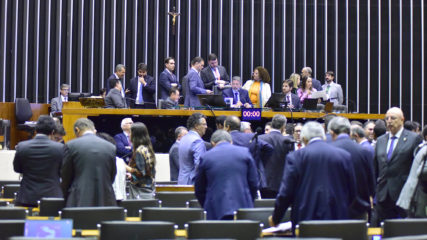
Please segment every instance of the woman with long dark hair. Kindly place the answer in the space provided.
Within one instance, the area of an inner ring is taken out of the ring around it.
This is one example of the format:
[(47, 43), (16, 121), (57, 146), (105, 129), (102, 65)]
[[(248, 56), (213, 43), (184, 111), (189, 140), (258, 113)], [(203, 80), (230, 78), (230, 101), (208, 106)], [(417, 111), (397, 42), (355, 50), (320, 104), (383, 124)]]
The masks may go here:
[(300, 99), (300, 103), (302, 104), (303, 103), (305, 99), (310, 98), (312, 93), (317, 91), (313, 86), (312, 82), (312, 78), (308, 77), (303, 77), (301, 80), (301, 87), (297, 90), (297, 94)]
[(130, 188), (129, 193), (131, 199), (149, 199), (153, 198), (153, 194), (155, 189), (155, 166), (156, 162), (155, 155), (151, 142), (148, 130), (145, 124), (140, 122), (137, 122), (132, 125), (131, 130), (131, 140), (133, 148), (133, 154), (129, 164), (131, 168), (131, 184)]

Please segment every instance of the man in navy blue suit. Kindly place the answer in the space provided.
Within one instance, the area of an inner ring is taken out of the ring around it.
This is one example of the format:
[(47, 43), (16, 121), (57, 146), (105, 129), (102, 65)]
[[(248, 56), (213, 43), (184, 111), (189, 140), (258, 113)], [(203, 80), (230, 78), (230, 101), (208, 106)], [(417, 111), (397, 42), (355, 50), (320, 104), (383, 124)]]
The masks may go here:
[(318, 122), (308, 122), (303, 126), (301, 135), (306, 147), (288, 154), (286, 158), (286, 165), (279, 193), (276, 199), (275, 208), (273, 214), (269, 219), (270, 225), (274, 226), (280, 223), (288, 207), (292, 205), (292, 211), (291, 218), (293, 229), (300, 221), (307, 220), (329, 220), (348, 219), (350, 206), (357, 195), (355, 175), (350, 154), (343, 150), (329, 144), (324, 141), (325, 135), (323, 127)]
[[(124, 65), (122, 64), (117, 64), (115, 68), (115, 72), (107, 78), (106, 82), (104, 83), (104, 87), (107, 88), (107, 93), (108, 95), (109, 90), (114, 87), (116, 79), (122, 79), (125, 77), (126, 69)], [(125, 97), (125, 92), (127, 95), (128, 91), (128, 90), (122, 90), (122, 96)], [(124, 87), (123, 83), (122, 84)]]
[(251, 108), (252, 107), (252, 103), (249, 97), (248, 92), (247, 90), (241, 88), (241, 81), (240, 77), (236, 76), (235, 75), (232, 79), (232, 83), (231, 84), (232, 88), (225, 89), (222, 93), (224, 98), (232, 98), (233, 100), (231, 106), (237, 108), (243, 107), (247, 108)]
[(175, 59), (171, 57), (169, 57), (164, 60), (165, 65), (165, 69), (159, 76), (158, 98), (161, 99), (166, 99), (169, 97), (169, 93), (172, 87), (179, 89), (177, 90), (181, 90), (181, 85), (180, 87), (179, 81), (174, 73), (173, 73), (175, 69)]
[(257, 193), (257, 185), (258, 183), (256, 169), (252, 157), (247, 148), (231, 145), (232, 140), (230, 134), (223, 130), (216, 130), (211, 138), (211, 143), (215, 147), (201, 156), (199, 166), (197, 170), (195, 182), (195, 194), (200, 204), (207, 211), (207, 219), (212, 220), (229, 220), (233, 219), (233, 212), (241, 208), (253, 208), (253, 203)]
[(301, 108), (300, 100), (298, 96), (295, 94), (291, 92), (293, 88), (293, 81), (289, 79), (287, 79), (283, 81), (282, 86), (282, 91), (285, 96), (285, 100), (287, 103), (287, 107), (290, 109), (297, 109)]
[(130, 118), (124, 118), (121, 122), (121, 127), (123, 131), (124, 132), (115, 135), (114, 138), (116, 142), (116, 155), (121, 158), (128, 162), (131, 157), (132, 151), (132, 147), (130, 139), (130, 130), (133, 123), (132, 119)]
[(149, 69), (145, 63), (139, 63), (137, 71), (138, 76), (135, 77), (130, 80), (130, 86), (128, 96), (128, 105), (132, 108), (144, 108), (144, 103), (155, 103), (154, 96), (156, 85), (153, 77), (147, 74)]
[(186, 86), (185, 93), (186, 91), (184, 105), (187, 107), (197, 107), (201, 106), (201, 104), (197, 96), (199, 94), (212, 94), (213, 92), (204, 88), (204, 84), (200, 76), (200, 72), (203, 68), (204, 64), (204, 59), (200, 57), (196, 57), (192, 59), (191, 64), (191, 68), (187, 75), (188, 80), (188, 84)]
[(356, 125), (352, 125), (351, 128), (351, 138), (354, 140), (364, 148), (368, 150), (371, 153), (372, 157), (373, 157), (375, 153), (375, 149), (374, 148), (368, 140), (365, 135), (365, 130), (360, 126)]
[(351, 156), (351, 160), (355, 171), (357, 190), (357, 195), (355, 203), (352, 206), (350, 210), (350, 217), (354, 219), (362, 219), (367, 220), (373, 206), (373, 202), (372, 202), (375, 191), (375, 180), (373, 166), (373, 155), (366, 149), (352, 140), (349, 135), (350, 133), (351, 125), (348, 119), (339, 116), (334, 118), (329, 122), (328, 129), (331, 135), (333, 141), (331, 144), (348, 152)]
[(309, 67), (304, 67), (301, 72), (301, 80), (303, 77), (312, 78), (312, 82), (313, 88), (314, 88), (318, 91), (322, 91), (322, 87), (321, 82), (313, 77), (312, 76), (312, 69)]

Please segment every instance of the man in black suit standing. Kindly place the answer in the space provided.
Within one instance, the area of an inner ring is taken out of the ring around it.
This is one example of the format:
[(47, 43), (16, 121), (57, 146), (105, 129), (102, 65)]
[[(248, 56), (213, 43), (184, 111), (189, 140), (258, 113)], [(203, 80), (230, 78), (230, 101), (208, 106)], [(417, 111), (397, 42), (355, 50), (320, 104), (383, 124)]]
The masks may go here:
[(276, 113), (272, 120), (272, 128), (268, 134), (264, 134), (260, 136), (260, 139), (272, 145), (273, 149), (273, 154), (264, 163), (264, 168), (266, 179), (267, 186), (260, 190), (262, 198), (275, 198), (279, 190), (280, 184), (282, 179), (285, 166), (285, 159), (288, 153), (293, 150), (292, 140), (288, 137), (283, 136), (282, 133), (286, 126), (287, 120), (285, 116)]
[(178, 89), (182, 89), (179, 83), (179, 81), (175, 74), (173, 73), (175, 69), (175, 59), (171, 57), (167, 57), (164, 62), (165, 63), (165, 67), (164, 71), (159, 75), (158, 99), (167, 99), (169, 92), (172, 87), (174, 87)]
[(96, 131), (92, 121), (86, 118), (79, 118), (74, 125), (74, 131), (77, 138), (66, 143), (65, 150), (65, 156), (63, 165), (61, 170), (62, 188), (67, 207), (111, 206), (116, 206), (116, 200), (112, 184), (114, 181), (116, 173), (116, 147), (111, 143), (94, 135)]
[(149, 69), (145, 63), (139, 63), (137, 73), (139, 75), (135, 77), (130, 80), (130, 88), (128, 94), (128, 105), (132, 108), (144, 108), (144, 103), (155, 103), (154, 96), (156, 88), (156, 85), (153, 77), (147, 74)]
[[(114, 83), (117, 78), (119, 80), (124, 78), (126, 71), (125, 66), (122, 64), (118, 64), (115, 68), (115, 72), (107, 78), (106, 82), (104, 83), (104, 87), (107, 88), (107, 95), (110, 89), (114, 87)], [(127, 91), (129, 90), (124, 91), (123, 89), (122, 92), (123, 97), (125, 97), (125, 93), (129, 92)], [(113, 87), (112, 86), (113, 83)]]
[(221, 66), (218, 65), (218, 61), (217, 56), (213, 53), (211, 53), (208, 57), (208, 66), (204, 68), (201, 72), (201, 77), (203, 81), (204, 85), (205, 88), (214, 91), (214, 87), (217, 85), (218, 89), (222, 90), (226, 84), (229, 84), (230, 80), (226, 70), (225, 67)]
[(23, 176), (16, 200), (15, 205), (20, 206), (33, 207), (37, 207), (37, 201), (44, 197), (63, 197), (60, 185), (60, 171), (64, 152), (63, 148), (63, 144), (52, 141), (48, 137), (53, 135), (56, 125), (55, 121), (50, 117), (46, 115), (42, 115), (38, 120), (36, 126), (36, 135), (33, 139), (21, 142), (17, 146), (13, 163), (15, 172), (21, 173)]
[(409, 173), (413, 160), (413, 153), (415, 148), (421, 143), (422, 139), (419, 135), (403, 128), (404, 118), (402, 110), (396, 107), (388, 109), (386, 116), (386, 125), (388, 132), (377, 139), (375, 150), (374, 163), (374, 167), (377, 180), (377, 188), (376, 195), (377, 203), (375, 209), (377, 217), (376, 225), (385, 219), (400, 218), (404, 218), (406, 215), (405, 211), (396, 205), (397, 200)]
[[(318, 91), (322, 91), (322, 87), (321, 82), (313, 77), (312, 76), (312, 69), (309, 67), (304, 67), (301, 71), (301, 80), (304, 77), (310, 78), (312, 79), (312, 83), (313, 87), (314, 88)], [(298, 88), (297, 86), (296, 88)]]
[(351, 125), (348, 119), (339, 116), (334, 118), (329, 122), (328, 129), (331, 135), (333, 141), (331, 144), (348, 152), (351, 156), (351, 161), (354, 167), (356, 180), (357, 194), (356, 200), (350, 209), (350, 218), (367, 220), (371, 211), (372, 201), (375, 191), (375, 180), (372, 162), (373, 158), (372, 154), (366, 149), (352, 140), (350, 137), (350, 133)]

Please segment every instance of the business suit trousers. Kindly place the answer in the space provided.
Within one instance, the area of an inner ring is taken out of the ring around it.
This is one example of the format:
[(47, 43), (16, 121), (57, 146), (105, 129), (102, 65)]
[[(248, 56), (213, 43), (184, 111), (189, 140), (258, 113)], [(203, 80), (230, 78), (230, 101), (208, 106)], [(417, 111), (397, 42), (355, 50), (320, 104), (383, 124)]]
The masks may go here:
[(373, 217), (372, 222), (374, 225), (379, 227), (381, 223), (382, 222), (386, 219), (392, 219), (405, 218), (407, 215), (405, 211), (401, 208), (397, 206), (396, 207), (396, 202), (391, 199), (390, 196), (387, 195), (386, 199), (382, 202), (378, 202), (375, 207), (375, 217)]
[(268, 189), (264, 188), (266, 189), (262, 189), (260, 190), (261, 196), (261, 198), (274, 198), (274, 200), (277, 196), (278, 192), (274, 190)]

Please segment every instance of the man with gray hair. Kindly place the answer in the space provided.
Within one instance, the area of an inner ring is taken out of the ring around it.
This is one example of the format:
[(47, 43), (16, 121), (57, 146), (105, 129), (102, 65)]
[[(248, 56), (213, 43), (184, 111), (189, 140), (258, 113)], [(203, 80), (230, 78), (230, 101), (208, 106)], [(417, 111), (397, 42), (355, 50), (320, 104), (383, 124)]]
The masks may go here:
[(357, 195), (355, 203), (352, 206), (350, 210), (350, 217), (354, 219), (362, 219), (367, 220), (373, 206), (373, 198), (375, 191), (375, 182), (373, 166), (373, 155), (369, 151), (350, 139), (350, 132), (351, 126), (349, 120), (343, 117), (338, 116), (329, 121), (328, 130), (330, 132), (333, 142), (330, 144), (346, 151), (350, 154), (355, 173), (357, 189)]
[(312, 79), (312, 83), (313, 87), (314, 88), (318, 91), (322, 91), (322, 86), (320, 81), (316, 79), (312, 76), (312, 71), (311, 67), (304, 67), (301, 71), (301, 78), (307, 77)]
[(116, 141), (117, 153), (116, 151), (117, 156), (123, 159), (128, 163), (130, 159), (132, 152), (132, 144), (130, 138), (130, 130), (133, 123), (133, 120), (130, 118), (123, 118), (121, 122), (121, 128), (123, 132), (115, 135), (113, 139)]
[(211, 142), (214, 148), (202, 155), (195, 179), (195, 194), (200, 204), (206, 211), (208, 220), (233, 220), (233, 212), (241, 208), (253, 208), (253, 203), (257, 193), (257, 186), (258, 182), (256, 170), (253, 159), (247, 148), (233, 145), (231, 135), (227, 132), (223, 130), (216, 130), (211, 137)]
[(286, 165), (279, 193), (277, 197), (273, 214), (269, 219), (270, 225), (274, 226), (280, 223), (288, 207), (292, 207), (291, 221), (294, 231), (296, 226), (300, 221), (307, 220), (336, 220), (349, 218), (349, 209), (352, 202), (356, 196), (356, 183), (353, 166), (351, 163), (350, 154), (342, 149), (332, 146), (324, 141), (325, 137), (324, 130), (321, 124), (314, 122), (308, 122), (302, 127), (301, 137), (306, 146), (300, 150), (292, 152), (286, 156)]
[(51, 102), (51, 113), (54, 114), (62, 111), (63, 104), (64, 102), (68, 102), (68, 94), (70, 90), (70, 88), (68, 84), (61, 84), (60, 90), (60, 94), (59, 96), (52, 99)]
[(364, 148), (368, 150), (372, 155), (373, 157), (375, 151), (373, 147), (365, 136), (365, 130), (360, 126), (355, 124), (351, 126), (350, 133), (351, 138), (354, 140)]
[(65, 155), (61, 171), (62, 187), (64, 198), (66, 202), (65, 207), (115, 206), (116, 206), (116, 200), (112, 185), (115, 179), (116, 171), (116, 148), (112, 143), (100, 138), (95, 135), (96, 131), (93, 122), (86, 118), (79, 118), (74, 125), (74, 131), (77, 138), (70, 141), (65, 145)]
[(176, 181), (178, 180), (179, 168), (179, 145), (181, 138), (187, 134), (188, 132), (187, 128), (183, 126), (180, 126), (175, 129), (175, 137), (176, 141), (175, 142), (171, 147), (169, 153), (170, 176), (170, 181)]
[(252, 107), (252, 103), (249, 97), (248, 91), (244, 89), (241, 88), (241, 80), (239, 76), (234, 76), (232, 79), (231, 86), (233, 87), (226, 89), (222, 92), (224, 99), (232, 99), (231, 107), (238, 108), (242, 107), (246, 108), (250, 108)]
[(273, 152), (271, 156), (263, 162), (266, 179), (266, 188), (260, 189), (262, 198), (275, 198), (278, 192), (283, 174), (283, 171), (285, 167), (285, 160), (286, 156), (293, 148), (292, 144), (289, 144), (292, 142), (291, 138), (287, 136), (283, 136), (282, 133), (285, 129), (287, 121), (286, 117), (284, 115), (276, 114), (272, 120), (272, 127), (269, 134), (264, 134), (259, 137), (261, 141), (262, 140), (270, 144), (273, 148)]
[[(117, 64), (115, 68), (115, 72), (107, 78), (106, 82), (105, 82), (104, 86), (107, 90), (107, 95), (109, 91), (109, 90), (115, 86), (115, 83), (117, 79), (120, 80), (121, 83), (123, 87), (124, 87), (121, 80), (119, 79), (123, 79), (125, 77), (126, 69), (124, 65), (122, 64)], [(122, 90), (122, 97), (124, 98), (125, 96), (129, 91), (127, 88), (126, 91)]]

